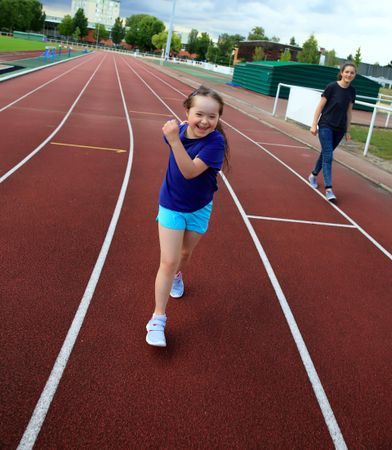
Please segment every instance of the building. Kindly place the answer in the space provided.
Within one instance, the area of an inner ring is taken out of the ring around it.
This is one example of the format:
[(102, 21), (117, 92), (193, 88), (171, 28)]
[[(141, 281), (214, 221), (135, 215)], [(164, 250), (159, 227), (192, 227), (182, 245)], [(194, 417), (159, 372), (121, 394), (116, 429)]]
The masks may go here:
[(89, 24), (103, 24), (107, 29), (111, 29), (116, 20), (120, 15), (120, 0), (72, 0), (71, 11), (71, 16), (73, 17), (79, 8), (82, 8), (86, 17), (88, 20)]
[(282, 53), (287, 49), (290, 51), (292, 61), (296, 61), (298, 52), (302, 50), (301, 47), (269, 41), (263, 40), (254, 40), (252, 41), (243, 41), (239, 42), (238, 47), (238, 51), (235, 56), (234, 63), (236, 63), (240, 61), (249, 62), (253, 61), (253, 56), (257, 47), (261, 47), (264, 51), (264, 60), (271, 60), (275, 61), (280, 59)]

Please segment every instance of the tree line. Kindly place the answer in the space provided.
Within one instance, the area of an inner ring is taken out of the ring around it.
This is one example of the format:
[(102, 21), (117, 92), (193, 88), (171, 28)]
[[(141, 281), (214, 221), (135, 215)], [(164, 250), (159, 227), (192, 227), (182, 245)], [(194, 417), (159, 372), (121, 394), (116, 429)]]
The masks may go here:
[(28, 31), (42, 31), (46, 16), (44, 12), (42, 4), (37, 0), (0, 0), (0, 30), (8, 32), (19, 31), (25, 32)]

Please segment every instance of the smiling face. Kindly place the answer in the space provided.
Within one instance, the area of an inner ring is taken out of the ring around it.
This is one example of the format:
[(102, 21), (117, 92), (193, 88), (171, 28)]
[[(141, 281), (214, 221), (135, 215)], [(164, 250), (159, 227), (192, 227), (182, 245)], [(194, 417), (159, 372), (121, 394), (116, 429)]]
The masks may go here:
[(187, 120), (188, 122), (187, 137), (193, 139), (204, 137), (214, 131), (218, 123), (220, 110), (220, 105), (214, 98), (207, 96), (195, 95), (192, 100), (192, 106), (187, 111)]
[(341, 80), (344, 84), (350, 84), (354, 79), (356, 75), (356, 70), (354, 66), (346, 64), (340, 72)]

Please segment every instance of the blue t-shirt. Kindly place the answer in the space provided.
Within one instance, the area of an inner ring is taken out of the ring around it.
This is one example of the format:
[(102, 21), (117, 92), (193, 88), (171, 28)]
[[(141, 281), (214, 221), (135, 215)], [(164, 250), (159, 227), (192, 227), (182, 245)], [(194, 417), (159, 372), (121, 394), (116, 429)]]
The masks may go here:
[(189, 124), (180, 124), (179, 136), (182, 143), (189, 156), (193, 159), (197, 156), (200, 159), (208, 166), (208, 169), (193, 179), (186, 179), (182, 174), (177, 165), (172, 149), (170, 149), (170, 154), (168, 166), (160, 191), (159, 204), (164, 207), (175, 211), (186, 212), (193, 212), (202, 208), (211, 202), (213, 197), (214, 192), (218, 189), (217, 182), (217, 175), (223, 164), (225, 145), (223, 136), (218, 130), (214, 130), (213, 132), (202, 138), (196, 139), (190, 139), (186, 137), (186, 130)]

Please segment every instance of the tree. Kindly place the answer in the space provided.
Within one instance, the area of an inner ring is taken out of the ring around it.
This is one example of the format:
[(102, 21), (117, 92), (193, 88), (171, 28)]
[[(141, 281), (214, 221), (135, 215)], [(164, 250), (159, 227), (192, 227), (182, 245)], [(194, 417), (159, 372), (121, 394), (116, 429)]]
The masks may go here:
[(73, 33), (72, 36), (75, 41), (79, 41), (81, 37), (81, 33), (79, 27), (76, 27), (76, 28)]
[(286, 61), (291, 61), (291, 54), (289, 49), (287, 47), (281, 55), (280, 60), (281, 62)]
[(334, 49), (331, 50), (327, 51), (326, 52), (325, 65), (333, 67), (335, 67), (338, 65), (339, 61), (337, 57), (336, 58), (336, 53)]
[(12, 31), (16, 29), (16, 27), (18, 12), (17, 4), (12, 0), (0, 0), (0, 29), (5, 30)]
[(106, 40), (109, 36), (109, 32), (107, 31), (105, 26), (102, 24), (98, 24), (97, 22), (95, 29), (93, 33), (93, 36), (94, 40), (98, 43), (102, 40)]
[(254, 27), (248, 35), (248, 40), (268, 40), (268, 37), (265, 36), (265, 31), (263, 27), (256, 27), (258, 26)]
[(115, 23), (112, 28), (111, 35), (112, 40), (114, 44), (119, 45), (124, 38), (125, 34), (125, 29), (123, 26), (123, 22), (122, 20), (119, 16), (115, 21)]
[(156, 17), (144, 14), (140, 14), (128, 17), (126, 23), (128, 29), (125, 39), (128, 44), (137, 46), (140, 50), (150, 51), (154, 49), (154, 46), (152, 42), (152, 36), (156, 35), (165, 30), (165, 26), (163, 22), (157, 19)]
[(226, 34), (228, 33), (224, 33), (219, 36), (217, 44), (219, 51), (217, 59), (218, 64), (229, 64), (233, 49), (239, 45), (237, 44), (245, 38), (238, 34), (232, 35)]
[(79, 39), (84, 37), (87, 36), (88, 32), (88, 20), (85, 16), (84, 14), (84, 10), (80, 7), (76, 12), (73, 18), (73, 33), (75, 33), (77, 28), (79, 29)]
[(353, 60), (357, 67), (359, 67), (359, 65), (361, 62), (361, 51), (360, 46), (356, 51), (354, 58), (354, 60)]
[(71, 16), (69, 15), (65, 15), (63, 19), (59, 25), (58, 26), (58, 31), (62, 36), (66, 37), (67, 41), (72, 34), (73, 32), (73, 21)]
[(217, 46), (216, 46), (212, 43), (209, 47), (207, 51), (206, 58), (208, 62), (215, 63), (216, 65), (218, 58), (219, 54), (219, 50)]
[(299, 52), (297, 58), (299, 62), (303, 62), (307, 63), (316, 64), (319, 62), (320, 57), (318, 47), (318, 43), (313, 33), (308, 39), (303, 45), (303, 50)]
[(197, 53), (198, 48), (198, 30), (194, 29), (192, 29), (188, 35), (187, 50), (190, 53)]
[(0, 28), (9, 30), (10, 31), (16, 30), (21, 31), (38, 31), (42, 30), (43, 24), (46, 16), (42, 9), (42, 4), (37, 0), (0, 0)]
[(297, 44), (294, 36), (290, 38), (290, 40), (289, 44), (293, 46), (297, 46), (299, 44)]
[(347, 58), (347, 61), (353, 61), (353, 57), (352, 54), (349, 54)]
[(126, 26), (127, 30), (125, 38), (126, 42), (131, 45), (137, 45), (136, 43), (138, 39), (138, 36), (140, 32), (140, 23), (143, 18), (148, 16), (145, 14), (138, 14), (130, 16), (126, 20)]
[[(152, 42), (153, 44), (156, 48), (161, 50), (165, 48), (167, 43), (168, 35), (168, 31), (165, 30), (153, 36), (152, 37)], [(182, 45), (180, 36), (176, 33), (172, 33), (171, 41), (170, 46), (170, 51), (176, 53), (180, 51)]]
[(207, 54), (209, 47), (214, 43), (208, 34), (209, 33), (203, 32), (199, 38), (197, 40), (196, 52), (198, 55), (198, 59), (203, 61), (207, 59)]
[(46, 17), (46, 15), (43, 11), (43, 7), (41, 3), (37, 0), (32, 0), (31, 3), (32, 18), (31, 20), (30, 27), (29, 27), (31, 31), (41, 31), (43, 28)]
[(253, 61), (261, 61), (264, 59), (265, 55), (264, 49), (261, 47), (256, 47), (254, 52), (252, 56)]
[(17, 13), (15, 25), (15, 29), (19, 31), (29, 31), (30, 25), (32, 18), (32, 12), (28, 1), (18, 0), (14, 0), (14, 4), (17, 9)]

